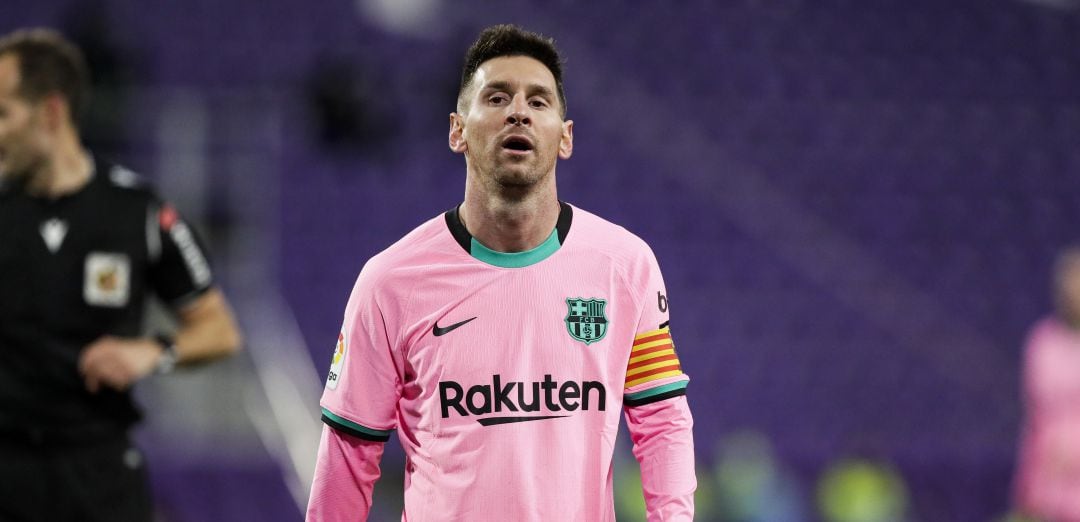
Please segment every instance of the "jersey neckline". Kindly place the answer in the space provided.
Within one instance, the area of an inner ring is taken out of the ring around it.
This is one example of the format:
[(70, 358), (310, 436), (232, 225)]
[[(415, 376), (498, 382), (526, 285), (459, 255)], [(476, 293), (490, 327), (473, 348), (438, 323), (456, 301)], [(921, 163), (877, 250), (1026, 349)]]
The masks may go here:
[(484, 263), (501, 268), (523, 268), (540, 262), (551, 256), (564, 244), (571, 225), (573, 212), (571, 206), (560, 201), (560, 212), (555, 228), (546, 240), (535, 248), (526, 251), (510, 253), (495, 251), (483, 245), (470, 234), (462, 222), (459, 215), (460, 204), (444, 214), (447, 227), (457, 243), (472, 257)]

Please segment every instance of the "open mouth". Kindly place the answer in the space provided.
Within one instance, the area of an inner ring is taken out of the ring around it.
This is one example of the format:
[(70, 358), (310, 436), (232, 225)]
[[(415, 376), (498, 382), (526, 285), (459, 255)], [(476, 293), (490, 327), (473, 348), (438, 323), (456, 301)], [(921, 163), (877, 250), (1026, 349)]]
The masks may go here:
[(510, 136), (502, 141), (502, 147), (507, 150), (517, 152), (528, 152), (534, 149), (532, 142), (526, 136)]

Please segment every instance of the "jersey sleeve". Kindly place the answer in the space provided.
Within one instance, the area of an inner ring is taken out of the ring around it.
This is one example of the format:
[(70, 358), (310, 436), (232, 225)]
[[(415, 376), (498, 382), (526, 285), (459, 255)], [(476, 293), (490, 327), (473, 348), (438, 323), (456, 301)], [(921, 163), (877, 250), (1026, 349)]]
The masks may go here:
[(153, 201), (148, 208), (146, 224), (150, 282), (156, 293), (166, 302), (175, 307), (180, 306), (201, 294), (213, 285), (213, 277), (204, 246), (193, 230), (170, 203)]
[(396, 426), (396, 409), (402, 386), (400, 359), (395, 356), (387, 325), (388, 317), (378, 303), (380, 289), (366, 266), (358, 279), (347, 304), (342, 328), (337, 339), (328, 376), (320, 404), (322, 408), (322, 421), (332, 428), (365, 440), (385, 443)]
[(650, 250), (643, 266), (637, 270), (632, 283), (640, 297), (639, 301), (640, 311), (626, 372), (624, 395), (624, 405), (634, 407), (685, 395), (689, 378), (682, 370), (671, 332), (669, 316), (670, 303), (660, 269)]
[(306, 520), (313, 522), (340, 522), (366, 520), (372, 504), (374, 484), (381, 472), (379, 465), (384, 447), (382, 443), (364, 440), (324, 425), (320, 442), (315, 473), (306, 513)]
[(379, 464), (384, 444), (395, 427), (396, 410), (401, 391), (401, 377), (399, 359), (394, 356), (394, 344), (388, 334), (388, 320), (392, 320), (379, 304), (379, 288), (369, 268), (365, 267), (358, 278), (347, 304), (342, 328), (337, 339), (326, 384), (320, 402), (324, 426), (307, 514), (308, 520), (364, 520), (371, 505), (374, 484), (379, 476)]
[(692, 521), (694, 516), (694, 493), (697, 484), (694, 457), (693, 420), (685, 394), (689, 377), (683, 372), (671, 334), (667, 293), (660, 270), (650, 250), (643, 267), (635, 271), (632, 283), (641, 296), (639, 303), (641, 309), (626, 374), (624, 394), (624, 410), (633, 446), (633, 452), (640, 466), (648, 521)]

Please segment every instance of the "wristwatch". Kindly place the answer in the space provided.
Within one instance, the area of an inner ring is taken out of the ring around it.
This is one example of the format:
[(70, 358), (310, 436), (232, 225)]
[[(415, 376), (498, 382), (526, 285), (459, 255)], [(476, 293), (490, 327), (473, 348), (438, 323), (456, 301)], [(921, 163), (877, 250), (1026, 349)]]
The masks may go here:
[(157, 343), (161, 345), (162, 349), (161, 355), (155, 367), (155, 373), (162, 374), (170, 373), (175, 368), (178, 357), (176, 351), (175, 339), (170, 336), (163, 334), (158, 334), (153, 337)]

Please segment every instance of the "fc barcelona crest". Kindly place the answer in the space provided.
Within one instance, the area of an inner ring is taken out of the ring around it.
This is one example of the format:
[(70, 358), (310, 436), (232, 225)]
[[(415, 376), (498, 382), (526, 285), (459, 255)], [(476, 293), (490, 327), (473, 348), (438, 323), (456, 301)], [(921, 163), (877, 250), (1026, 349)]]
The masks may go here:
[(592, 299), (567, 298), (568, 314), (565, 319), (567, 330), (571, 337), (587, 344), (600, 341), (606, 334), (608, 323), (605, 313), (606, 301), (602, 299)]

